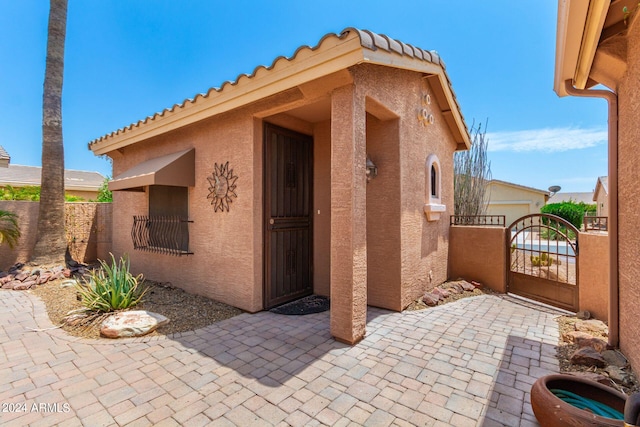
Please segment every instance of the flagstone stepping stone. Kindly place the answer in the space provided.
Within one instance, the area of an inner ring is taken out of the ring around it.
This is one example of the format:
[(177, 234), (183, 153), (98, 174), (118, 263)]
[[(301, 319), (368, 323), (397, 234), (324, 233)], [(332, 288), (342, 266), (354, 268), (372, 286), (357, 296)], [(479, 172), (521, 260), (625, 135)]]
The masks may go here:
[(169, 323), (169, 319), (160, 314), (146, 311), (139, 310), (137, 311), (128, 311), (117, 313), (104, 320), (101, 326), (100, 331), (101, 336), (109, 338), (136, 337), (145, 335), (155, 330), (159, 327)]

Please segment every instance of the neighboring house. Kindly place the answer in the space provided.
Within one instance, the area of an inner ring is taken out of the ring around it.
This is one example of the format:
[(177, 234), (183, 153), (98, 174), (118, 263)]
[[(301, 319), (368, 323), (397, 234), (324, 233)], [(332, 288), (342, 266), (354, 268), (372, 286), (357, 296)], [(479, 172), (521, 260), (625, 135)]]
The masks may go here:
[(364, 337), (367, 304), (400, 311), (427, 290), (447, 279), (449, 215), (453, 213), (453, 153), (470, 147), (468, 132), (440, 56), (379, 34), (350, 28), (338, 34), (326, 34), (314, 48), (302, 46), (290, 58), (278, 57), (270, 67), (259, 66), (249, 75), (242, 74), (235, 80), (91, 142), (88, 147), (97, 155), (106, 154), (113, 160), (113, 249), (117, 256), (130, 254), (132, 268), (152, 279), (167, 280), (185, 289), (254, 312), (313, 293), (331, 297), (331, 334), (342, 342), (353, 343)]
[(592, 200), (594, 202), (597, 204), (597, 216), (608, 217), (609, 213), (608, 202), (608, 176), (603, 176), (598, 178)]
[(10, 160), (10, 156), (2, 146), (0, 146), (0, 167), (5, 168), (9, 166)]
[[(640, 97), (640, 11), (637, 0), (610, 1), (560, 0), (556, 49), (556, 63), (554, 89), (559, 96), (595, 96), (607, 99), (609, 108), (608, 120), (609, 132), (609, 163), (607, 183), (608, 195), (608, 229), (610, 245), (610, 277), (609, 342), (613, 345), (619, 345), (636, 372), (640, 370), (640, 323), (637, 318), (640, 300), (640, 229), (638, 225), (640, 206), (640, 192), (637, 181), (640, 154), (637, 141), (640, 134)], [(591, 89), (599, 84), (604, 86), (603, 90)]]
[(589, 205), (593, 204), (593, 192), (559, 192), (554, 194), (549, 198), (547, 202), (548, 204), (568, 202), (581, 203), (589, 204)]
[(485, 196), (487, 200), (487, 215), (505, 215), (505, 224), (507, 227), (518, 219), (528, 214), (540, 213), (540, 208), (546, 203), (550, 193), (547, 191), (495, 179), (491, 179), (487, 184)]
[[(93, 200), (97, 198), (98, 191), (106, 178), (97, 172), (69, 170), (65, 170), (65, 194), (81, 197), (85, 200)], [(41, 167), (16, 165), (10, 164), (5, 168), (0, 168), (0, 187), (10, 186), (14, 188), (19, 188), (27, 186), (41, 186)]]

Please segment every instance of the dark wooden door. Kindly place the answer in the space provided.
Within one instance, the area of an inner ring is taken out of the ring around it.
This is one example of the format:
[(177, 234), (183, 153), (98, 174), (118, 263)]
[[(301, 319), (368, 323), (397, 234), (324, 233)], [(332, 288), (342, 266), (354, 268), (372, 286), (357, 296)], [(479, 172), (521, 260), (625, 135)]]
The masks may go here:
[(265, 129), (264, 183), (265, 217), (265, 274), (264, 307), (269, 308), (311, 294), (313, 290), (312, 274), (312, 191), (313, 139), (309, 136), (266, 124)]

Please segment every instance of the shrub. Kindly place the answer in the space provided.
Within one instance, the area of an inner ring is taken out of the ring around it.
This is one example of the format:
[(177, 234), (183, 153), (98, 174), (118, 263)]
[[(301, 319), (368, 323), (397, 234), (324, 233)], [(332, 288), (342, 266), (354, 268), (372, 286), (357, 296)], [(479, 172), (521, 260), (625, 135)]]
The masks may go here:
[(573, 224), (576, 228), (580, 229), (581, 227), (585, 211), (584, 204), (580, 205), (572, 201), (567, 202), (547, 204), (541, 208), (541, 213), (552, 214), (560, 217)]
[(0, 210), (0, 243), (6, 243), (11, 249), (16, 245), (21, 234), (18, 224), (18, 218), (16, 214), (11, 212)]
[(147, 290), (140, 291), (140, 286), (143, 282), (142, 275), (134, 276), (129, 272), (130, 264), (127, 256), (121, 257), (117, 265), (113, 255), (110, 253), (112, 262), (110, 267), (106, 262), (100, 260), (101, 268), (91, 273), (90, 279), (82, 284), (78, 284), (76, 288), (80, 294), (83, 305), (90, 311), (108, 312), (133, 307), (141, 301)]
[[(9, 185), (0, 188), (0, 199), (5, 200), (34, 201), (39, 201), (40, 199), (41, 186), (26, 186), (15, 188)], [(83, 197), (65, 194), (65, 201), (69, 202), (84, 201)]]

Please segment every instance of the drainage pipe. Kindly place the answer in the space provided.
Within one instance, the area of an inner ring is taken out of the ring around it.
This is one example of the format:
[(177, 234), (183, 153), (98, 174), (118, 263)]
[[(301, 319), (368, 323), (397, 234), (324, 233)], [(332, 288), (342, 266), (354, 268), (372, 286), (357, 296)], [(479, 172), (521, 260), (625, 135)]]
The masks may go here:
[(618, 271), (618, 106), (616, 93), (608, 90), (583, 90), (575, 88), (571, 80), (565, 80), (565, 91), (570, 95), (580, 97), (594, 97), (606, 99), (608, 104), (608, 193), (609, 213), (608, 224), (609, 246), (609, 304), (608, 311), (609, 331), (608, 344), (613, 347), (618, 347), (619, 341), (619, 294)]

